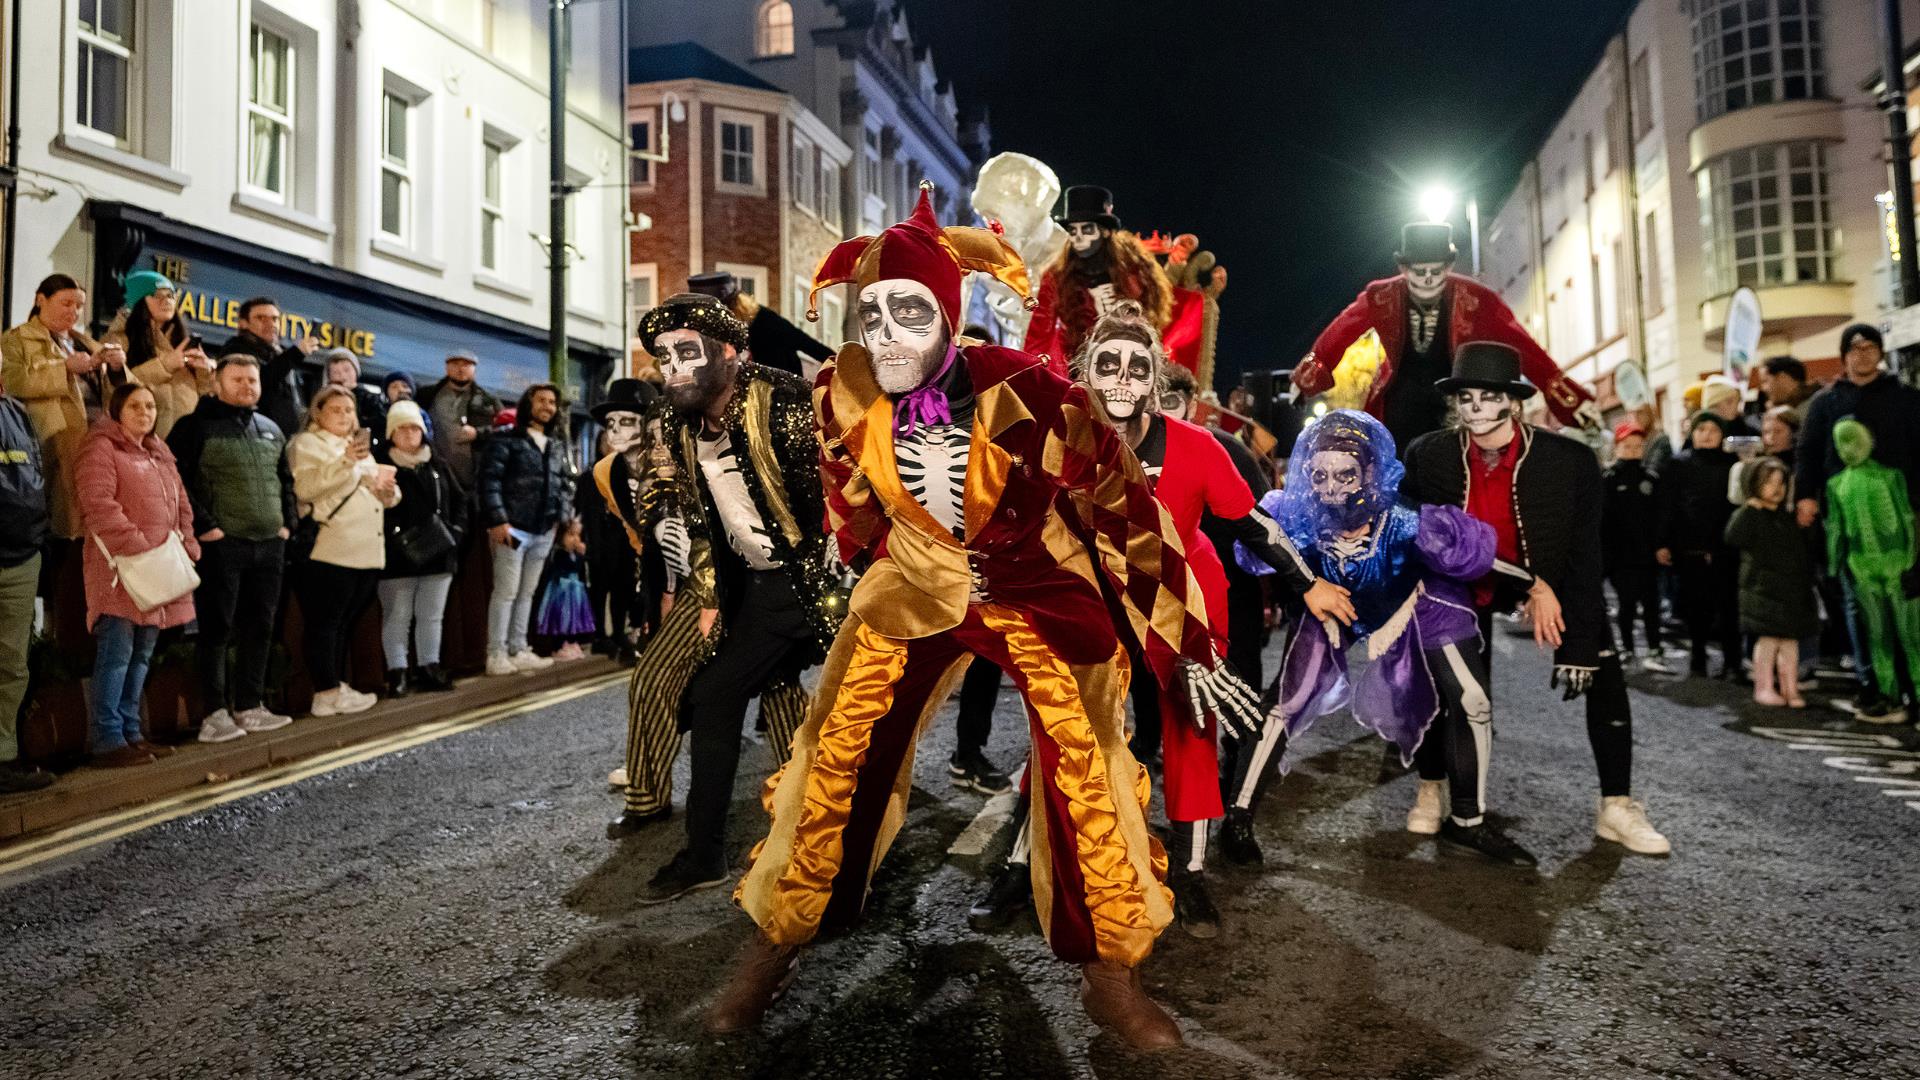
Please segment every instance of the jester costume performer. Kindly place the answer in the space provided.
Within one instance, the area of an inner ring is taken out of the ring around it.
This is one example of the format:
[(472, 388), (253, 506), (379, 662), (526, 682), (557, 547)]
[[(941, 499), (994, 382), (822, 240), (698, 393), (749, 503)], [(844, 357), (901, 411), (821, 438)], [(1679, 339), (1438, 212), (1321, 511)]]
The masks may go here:
[(713, 298), (683, 293), (669, 298), (643, 318), (638, 333), (665, 375), (665, 394), (654, 410), (669, 466), (647, 491), (648, 513), (660, 526), (638, 531), (657, 540), (680, 579), (671, 608), (637, 664), (630, 684), (627, 811), (609, 832), (615, 836), (667, 815), (672, 766), (683, 731), (692, 735), (692, 779), (686, 813), (687, 846), (656, 874), (644, 891), (643, 902), (659, 902), (726, 881), (725, 825), (738, 764), (744, 714), (752, 698), (760, 695), (776, 759), (783, 761), (806, 704), (798, 676), (820, 658), (840, 619), (826, 539), (815, 525), (825, 515), (807, 389), (799, 377), (745, 360), (746, 328)]
[[(1474, 586), (1473, 603), (1479, 616), (1483, 658), (1490, 670), (1491, 615), (1523, 604), (1539, 646), (1555, 652), (1550, 687), (1563, 687), (1566, 700), (1585, 697), (1587, 729), (1600, 781), (1601, 797), (1594, 832), (1637, 853), (1665, 855), (1671, 846), (1650, 824), (1643, 805), (1631, 797), (1632, 715), (1622, 666), (1614, 645), (1603, 593), (1601, 539), (1602, 483), (1597, 458), (1583, 443), (1521, 422), (1518, 408), (1536, 389), (1522, 380), (1519, 351), (1499, 342), (1467, 342), (1456, 352), (1452, 373), (1436, 386), (1451, 402), (1453, 429), (1427, 433), (1405, 451), (1404, 495), (1419, 505), (1458, 507), (1493, 529), (1496, 542), (1494, 572)], [(1415, 756), (1421, 782), (1407, 825), (1411, 832), (1436, 832), (1448, 774), (1436, 744), (1428, 743)]]
[(1910, 682), (1920, 682), (1920, 567), (1916, 567), (1916, 524), (1904, 474), (1872, 459), (1873, 436), (1865, 424), (1846, 418), (1833, 425), (1833, 444), (1845, 467), (1827, 481), (1829, 572), (1835, 577), (1850, 574), (1867, 633), (1872, 670), (1879, 692), (1891, 701), (1900, 701), (1899, 669), (1902, 664)]
[[(1273, 720), (1248, 771), (1236, 777), (1235, 804), (1251, 807), (1267, 765), (1277, 751), (1284, 772), (1286, 748), (1320, 716), (1350, 705), (1356, 722), (1393, 743), (1405, 764), (1430, 740), (1439, 747), (1452, 795), (1451, 814), (1436, 826), (1443, 845), (1516, 865), (1532, 865), (1531, 857), (1482, 818), (1492, 732), (1489, 684), (1469, 585), (1493, 569), (1495, 531), (1454, 506), (1409, 507), (1397, 501), (1403, 473), (1391, 436), (1380, 422), (1360, 411), (1336, 410), (1311, 423), (1296, 440), (1285, 488), (1262, 499), (1316, 574), (1349, 590), (1356, 613), (1350, 633), (1302, 622), (1290, 640), (1274, 688)], [(1356, 682), (1349, 680), (1345, 649), (1364, 639), (1369, 661)], [(1250, 571), (1260, 568), (1243, 550), (1239, 559)]]
[(1518, 352), (1525, 375), (1545, 393), (1547, 405), (1562, 423), (1598, 426), (1599, 418), (1590, 393), (1561, 374), (1559, 365), (1535, 342), (1495, 291), (1467, 277), (1450, 273), (1457, 254), (1448, 224), (1415, 223), (1403, 227), (1398, 276), (1374, 281), (1318, 336), (1311, 350), (1293, 370), (1292, 380), (1301, 395), (1316, 395), (1335, 388), (1337, 368), (1349, 348), (1373, 330), (1383, 353), (1354, 404), (1382, 421), (1400, 448), (1408, 448), (1416, 437), (1444, 427), (1448, 402), (1434, 387), (1449, 374), (1456, 351), (1466, 341), (1497, 341)]
[(1042, 924), (1057, 955), (1083, 967), (1082, 999), (1091, 1018), (1139, 1047), (1178, 1045), (1179, 1029), (1145, 994), (1136, 971), (1172, 915), (1163, 854), (1146, 829), (1147, 777), (1125, 748), (1122, 718), (1128, 640), (1139, 642), (1156, 678), (1182, 686), (1202, 708), (1223, 699), (1257, 710), (1257, 700), (1213, 656), (1204, 606), (1175, 534), (1134, 459), (1096, 416), (1085, 394), (1030, 355), (998, 347), (955, 343), (963, 273), (984, 270), (1025, 294), (1025, 268), (1001, 238), (988, 230), (938, 227), (923, 186), (913, 216), (879, 235), (846, 241), (822, 262), (814, 286), (854, 283), (862, 342), (848, 344), (822, 373), (815, 392), (830, 527), (850, 565), (866, 564), (788, 765), (766, 791), (773, 827), (734, 896), (761, 929), (743, 956), (733, 982), (707, 1016), (711, 1031), (755, 1025), (794, 971), (799, 946), (860, 916), (876, 866), (905, 818), (916, 738), (975, 655), (1006, 669), (1027, 701), (1038, 811), (1030, 815), (1033, 886)]

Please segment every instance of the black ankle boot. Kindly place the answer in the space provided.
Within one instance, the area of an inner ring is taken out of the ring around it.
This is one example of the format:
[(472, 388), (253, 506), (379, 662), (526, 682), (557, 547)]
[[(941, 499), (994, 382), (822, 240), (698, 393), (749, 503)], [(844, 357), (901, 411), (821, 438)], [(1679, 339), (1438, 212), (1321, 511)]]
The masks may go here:
[(1263, 854), (1255, 837), (1251, 810), (1236, 809), (1227, 810), (1224, 827), (1221, 834), (1221, 852), (1228, 861), (1238, 866), (1257, 866), (1263, 862)]
[(450, 691), (454, 688), (453, 679), (439, 663), (425, 665), (418, 671), (415, 681), (418, 689), (430, 692)]
[(404, 668), (395, 668), (387, 670), (387, 680), (388, 696), (392, 698), (406, 697), (411, 691), (408, 669)]

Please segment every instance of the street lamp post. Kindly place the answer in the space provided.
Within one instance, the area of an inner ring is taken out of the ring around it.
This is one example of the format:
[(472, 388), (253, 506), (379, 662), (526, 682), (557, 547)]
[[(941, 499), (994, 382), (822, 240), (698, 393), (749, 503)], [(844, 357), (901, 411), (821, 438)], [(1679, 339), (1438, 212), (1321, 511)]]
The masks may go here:
[(566, 178), (565, 129), (566, 78), (568, 50), (566, 9), (570, 0), (549, 0), (550, 90), (549, 148), (550, 152), (550, 216), (548, 242), (549, 272), (549, 381), (565, 395), (569, 376), (566, 315), (568, 253), (566, 249), (567, 198), (570, 193)]

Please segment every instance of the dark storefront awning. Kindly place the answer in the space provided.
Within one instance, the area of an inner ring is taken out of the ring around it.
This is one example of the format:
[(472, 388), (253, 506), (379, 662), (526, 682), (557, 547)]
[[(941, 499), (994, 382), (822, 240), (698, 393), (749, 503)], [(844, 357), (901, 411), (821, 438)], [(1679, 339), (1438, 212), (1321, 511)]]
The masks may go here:
[[(103, 324), (122, 304), (124, 275), (138, 269), (157, 269), (175, 282), (183, 318), (215, 348), (238, 329), (238, 306), (245, 298), (273, 296), (284, 314), (286, 335), (314, 332), (324, 347), (344, 347), (358, 355), (370, 375), (402, 369), (424, 383), (441, 377), (448, 352), (466, 348), (481, 358), (480, 381), (505, 397), (514, 397), (529, 384), (547, 381), (549, 372), (546, 330), (177, 221), (126, 203), (95, 201), (88, 204), (98, 247), (92, 306)], [(621, 352), (574, 339), (569, 344), (572, 371), (568, 382), (590, 395), (589, 379), (596, 381)]]

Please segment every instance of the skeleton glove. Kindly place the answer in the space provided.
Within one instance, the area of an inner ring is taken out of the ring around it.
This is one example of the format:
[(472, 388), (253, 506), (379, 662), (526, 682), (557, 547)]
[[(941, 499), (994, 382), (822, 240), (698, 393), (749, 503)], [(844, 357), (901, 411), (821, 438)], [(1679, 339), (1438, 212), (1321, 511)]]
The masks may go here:
[(1233, 670), (1225, 661), (1217, 659), (1211, 669), (1183, 656), (1177, 666), (1177, 679), (1195, 727), (1204, 732), (1207, 716), (1212, 716), (1225, 734), (1238, 739), (1257, 738), (1264, 717), (1258, 696)]
[(1550, 689), (1563, 688), (1563, 700), (1572, 701), (1587, 692), (1591, 687), (1594, 674), (1594, 669), (1566, 666), (1556, 666), (1550, 679)]
[(677, 579), (685, 579), (691, 576), (691, 538), (684, 522), (679, 517), (665, 517), (654, 528), (655, 539), (659, 543), (663, 559), (670, 573)]

